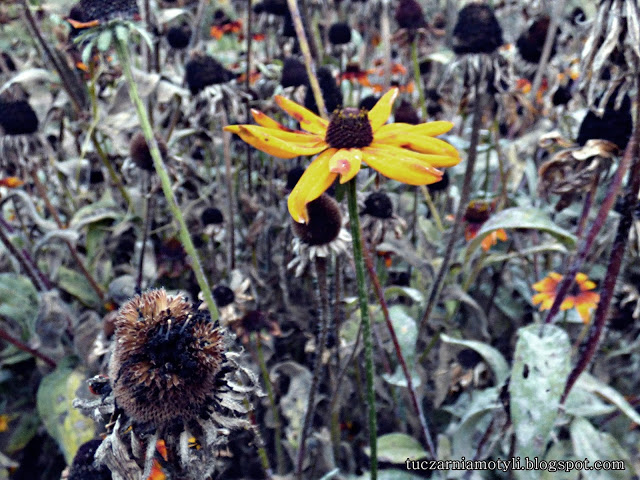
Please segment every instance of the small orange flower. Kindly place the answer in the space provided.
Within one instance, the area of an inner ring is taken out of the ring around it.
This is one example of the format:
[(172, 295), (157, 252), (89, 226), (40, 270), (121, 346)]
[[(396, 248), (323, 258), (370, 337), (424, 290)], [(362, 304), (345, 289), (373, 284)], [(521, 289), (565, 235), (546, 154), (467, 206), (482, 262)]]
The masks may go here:
[[(489, 234), (482, 240), (481, 245), (482, 249), (486, 252), (493, 246), (497, 244), (498, 240), (502, 241), (506, 241), (508, 237), (506, 231), (503, 229), (499, 229), (494, 231)], [(482, 223), (468, 223), (465, 229), (465, 240), (469, 241), (476, 237), (478, 232), (482, 226)]]
[(2, 186), (10, 188), (16, 188), (21, 186), (24, 185), (24, 181), (23, 181), (17, 177), (8, 177), (6, 178), (0, 179), (0, 186)]
[[(488, 220), (490, 215), (496, 207), (496, 201), (472, 200), (468, 205), (463, 218), (467, 223), (465, 230), (465, 240), (469, 241), (476, 237), (483, 224)], [(485, 237), (481, 244), (483, 250), (488, 251), (494, 245), (496, 245), (498, 240), (507, 241), (507, 232), (503, 229), (497, 229)]]
[(347, 80), (351, 82), (356, 82), (363, 86), (371, 86), (368, 76), (374, 71), (370, 70), (361, 70), (360, 66), (356, 63), (352, 62), (347, 65), (344, 72), (340, 74), (339, 79), (340, 81)]
[[(559, 308), (563, 311), (575, 308), (585, 324), (589, 322), (590, 316), (590, 311), (596, 307), (600, 299), (600, 295), (591, 291), (597, 286), (594, 282), (589, 280), (586, 274), (582, 273), (577, 273), (575, 277), (575, 283), (570, 294), (565, 297)], [(555, 272), (550, 272), (547, 277), (533, 285), (533, 289), (539, 292), (531, 298), (534, 305), (540, 304), (540, 310), (549, 310), (553, 304), (556, 297), (558, 286), (563, 278), (563, 276)]]
[(215, 38), (218, 40), (220, 40), (224, 34), (231, 34), (240, 33), (242, 30), (242, 23), (240, 20), (230, 21), (217, 25), (211, 26), (210, 33), (211, 37)]

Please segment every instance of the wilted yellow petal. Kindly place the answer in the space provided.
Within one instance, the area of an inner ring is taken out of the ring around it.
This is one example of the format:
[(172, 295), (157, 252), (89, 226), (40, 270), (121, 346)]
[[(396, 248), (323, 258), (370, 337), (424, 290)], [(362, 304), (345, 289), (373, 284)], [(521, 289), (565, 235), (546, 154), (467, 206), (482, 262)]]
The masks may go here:
[[(316, 137), (316, 143), (308, 143), (307, 140), (298, 142), (297, 139), (307, 138), (305, 134), (300, 134), (289, 132), (283, 132), (253, 125), (234, 125), (225, 127), (225, 131), (237, 134), (243, 140), (250, 145), (273, 156), (286, 159), (292, 158), (303, 155), (311, 156), (318, 153), (327, 148), (327, 145), (323, 142), (318, 142)], [(288, 142), (279, 138), (274, 135), (277, 131), (277, 135), (293, 135), (294, 142)]]
[(317, 157), (307, 168), (290, 194), (288, 200), (288, 208), (291, 215), (296, 222), (303, 223), (307, 223), (309, 219), (306, 205), (318, 197), (327, 190), (337, 177), (337, 173), (331, 173), (329, 169), (329, 162), (331, 158), (335, 153), (337, 149), (328, 149)]
[(329, 170), (333, 173), (340, 174), (340, 183), (343, 184), (355, 177), (360, 170), (362, 159), (362, 152), (358, 149), (339, 149), (331, 158), (329, 162)]
[(323, 119), (304, 107), (280, 95), (276, 95), (275, 98), (276, 103), (287, 113), (300, 123), (301, 128), (307, 131), (315, 134), (324, 136), (329, 122)]

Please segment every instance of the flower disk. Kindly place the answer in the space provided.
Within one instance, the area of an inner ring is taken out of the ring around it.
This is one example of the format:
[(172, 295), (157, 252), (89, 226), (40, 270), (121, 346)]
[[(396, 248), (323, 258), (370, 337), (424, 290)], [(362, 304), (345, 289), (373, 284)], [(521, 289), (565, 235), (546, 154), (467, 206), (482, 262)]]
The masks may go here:
[(164, 290), (151, 290), (140, 296), (136, 296), (121, 308), (116, 319), (115, 349), (109, 365), (109, 373), (117, 405), (135, 421), (157, 427), (179, 424), (198, 418), (208, 418), (213, 401), (224, 374), (222, 366), (225, 359), (223, 333), (211, 320), (207, 312), (194, 309), (192, 305), (180, 297), (168, 297)]
[(352, 108), (345, 108), (334, 113), (327, 128), (325, 140), (328, 145), (333, 148), (362, 148), (370, 145), (373, 140), (373, 131), (366, 111)]

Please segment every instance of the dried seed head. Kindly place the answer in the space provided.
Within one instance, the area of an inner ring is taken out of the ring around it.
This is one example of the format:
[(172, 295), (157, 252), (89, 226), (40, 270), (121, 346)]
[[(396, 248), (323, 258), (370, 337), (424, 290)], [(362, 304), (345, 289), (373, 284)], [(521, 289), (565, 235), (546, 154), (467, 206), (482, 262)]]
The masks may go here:
[(21, 100), (16, 101), (0, 101), (0, 126), (4, 135), (22, 135), (35, 133), (38, 129), (38, 119), (36, 113), (27, 101)]
[(283, 88), (292, 87), (297, 87), (306, 84), (308, 80), (306, 69), (303, 63), (294, 57), (287, 57), (284, 62), (282, 70), (281, 84)]
[(223, 285), (219, 285), (214, 288), (212, 292), (216, 304), (220, 309), (234, 302), (235, 300), (235, 295), (233, 291), (228, 287)]
[[(520, 36), (517, 41), (517, 47), (520, 54), (524, 60), (530, 63), (538, 64), (540, 59), (550, 23), (550, 17), (546, 16), (542, 16), (533, 22), (529, 29)], [(556, 54), (557, 32), (550, 55), (551, 58)]]
[[(154, 166), (151, 154), (145, 138), (142, 132), (137, 132), (132, 138), (130, 142), (130, 155), (133, 162), (139, 168), (148, 171), (154, 171)], [(167, 152), (167, 146), (163, 139), (156, 135), (156, 141), (163, 160), (166, 158)]]
[(304, 243), (311, 246), (317, 246), (326, 245), (330, 243), (338, 237), (342, 224), (342, 215), (338, 203), (326, 193), (315, 200), (307, 204), (307, 209), (309, 216), (309, 222), (305, 224), (292, 221), (292, 228), (295, 235)]
[(400, 104), (396, 109), (394, 116), (395, 122), (400, 123), (406, 123), (414, 125), (421, 123), (421, 121), (418, 115), (417, 111), (411, 104), (405, 100), (402, 100)]
[(264, 0), (262, 3), (262, 11), (266, 13), (278, 16), (285, 16), (289, 14), (289, 10), (286, 1), (280, 0)]
[(201, 54), (195, 54), (193, 58), (187, 63), (185, 69), (186, 71), (185, 76), (186, 82), (192, 94), (198, 94), (207, 87), (212, 85), (225, 83), (237, 78), (235, 74), (227, 69), (213, 57)]
[(391, 218), (393, 215), (393, 205), (389, 196), (383, 192), (374, 192), (369, 194), (365, 200), (365, 208), (362, 212), (362, 214), (367, 214), (378, 218), (385, 219)]
[(112, 0), (108, 1), (102, 0), (80, 0), (71, 10), (69, 18), (81, 22), (89, 22), (95, 20), (105, 22), (115, 18), (131, 19), (139, 16), (139, 10), (136, 0)]
[(487, 221), (490, 215), (495, 207), (495, 202), (493, 202), (482, 200), (471, 200), (467, 206), (463, 219), (470, 223), (474, 223), (481, 224)]
[(411, 29), (415, 29), (423, 27), (426, 25), (422, 8), (416, 0), (400, 0), (395, 13), (395, 18), (400, 28)]
[(351, 28), (347, 23), (339, 22), (331, 25), (329, 29), (328, 35), (329, 41), (334, 45), (348, 44), (351, 40)]
[(457, 356), (457, 359), (461, 366), (468, 369), (474, 368), (478, 364), (483, 360), (482, 356), (474, 350), (469, 348), (465, 348), (460, 351)]
[[(326, 67), (320, 67), (317, 71), (317, 75), (325, 105), (327, 112), (332, 112), (341, 107), (343, 103), (342, 94), (330, 69)], [(318, 115), (318, 110), (313, 92), (311, 88), (307, 88), (304, 101), (305, 107)]]
[(204, 210), (201, 215), (201, 219), (204, 226), (214, 224), (219, 225), (224, 222), (224, 217), (221, 211), (217, 208), (213, 207), (209, 207)]
[(427, 185), (427, 187), (430, 193), (440, 192), (441, 191), (446, 190), (449, 185), (450, 181), (448, 172), (449, 171), (445, 170), (441, 179), (437, 182)]
[(181, 26), (175, 26), (170, 28), (167, 33), (166, 36), (168, 42), (171, 47), (178, 50), (185, 49), (189, 44), (191, 38), (192, 32), (188, 25), (183, 25)]
[(302, 166), (296, 166), (292, 168), (287, 172), (287, 182), (286, 187), (290, 192), (295, 186), (299, 180), (302, 176), (305, 170)]
[(369, 111), (373, 108), (380, 98), (380, 97), (374, 95), (370, 95), (366, 97), (365, 97), (360, 101), (359, 106), (360, 109), (364, 109), (368, 111)]
[(111, 480), (112, 476), (110, 471), (105, 465), (94, 466), (94, 457), (96, 451), (103, 441), (96, 439), (87, 442), (81, 445), (73, 459), (69, 473), (68, 480)]
[(218, 388), (221, 384), (222, 365), (225, 359), (223, 333), (211, 320), (208, 312), (196, 309), (181, 297), (169, 297), (164, 290), (152, 290), (132, 299), (119, 310), (116, 321), (115, 348), (110, 361), (109, 372), (116, 403), (132, 420), (157, 428), (178, 425), (199, 418), (208, 419)]
[(373, 131), (366, 111), (353, 108), (346, 108), (334, 112), (327, 128), (325, 140), (332, 148), (362, 148), (370, 145), (373, 140)]
[(578, 137), (576, 141), (579, 145), (585, 145), (588, 140), (595, 139), (607, 140), (615, 144), (623, 151), (626, 147), (632, 134), (633, 124), (633, 119), (631, 113), (631, 102), (628, 95), (624, 96), (619, 109), (615, 110), (615, 100), (616, 96), (614, 92), (607, 105), (601, 118), (594, 112), (590, 110), (584, 118), (580, 127)]
[(453, 30), (454, 42), (453, 50), (457, 54), (480, 53), (492, 53), (503, 44), (502, 29), (495, 16), (493, 9), (488, 5), (475, 3), (471, 3), (460, 10), (457, 22)]

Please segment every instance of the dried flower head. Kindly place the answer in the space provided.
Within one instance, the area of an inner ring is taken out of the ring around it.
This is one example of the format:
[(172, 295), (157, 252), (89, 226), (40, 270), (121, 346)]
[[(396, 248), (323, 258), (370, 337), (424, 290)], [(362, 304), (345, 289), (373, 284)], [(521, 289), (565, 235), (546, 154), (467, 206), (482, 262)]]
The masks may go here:
[(424, 15), (421, 5), (415, 0), (400, 0), (400, 1), (395, 12), (395, 18), (400, 28), (405, 29), (416, 29), (426, 26), (426, 22), (424, 19)]
[(409, 101), (402, 100), (396, 110), (394, 114), (394, 118), (395, 122), (404, 123), (415, 125), (421, 123), (421, 121), (417, 111)]
[(269, 314), (258, 310), (252, 310), (247, 312), (240, 318), (230, 323), (230, 326), (235, 332), (237, 336), (245, 344), (249, 343), (251, 333), (260, 334), (265, 331), (274, 336), (278, 336), (282, 333), (277, 322), (271, 318)]
[(68, 480), (111, 480), (112, 476), (110, 471), (105, 465), (95, 465), (95, 455), (96, 451), (101, 444), (101, 440), (96, 439), (87, 442), (81, 445), (75, 455), (69, 471)]
[[(142, 132), (137, 132), (132, 138), (130, 142), (130, 155), (132, 160), (137, 167), (146, 171), (154, 171), (153, 159), (150, 152), (150, 149)], [(163, 139), (156, 134), (156, 141), (162, 158), (165, 159), (168, 151), (167, 146)]]
[(208, 55), (200, 54), (195, 54), (191, 60), (186, 64), (185, 71), (185, 80), (192, 94), (198, 94), (207, 87), (213, 85), (226, 83), (234, 79), (237, 76), (232, 72), (228, 70), (219, 62), (214, 58)]
[(292, 221), (291, 225), (294, 233), (300, 241), (310, 246), (318, 246), (327, 245), (337, 238), (342, 225), (342, 217), (338, 203), (327, 194), (324, 194), (307, 204), (307, 208), (309, 219), (308, 223), (301, 223)]
[(296, 87), (306, 85), (308, 81), (308, 78), (305, 66), (301, 61), (294, 57), (287, 57), (284, 61), (283, 67), (282, 69), (281, 84), (283, 88), (292, 87)]
[(407, 226), (405, 220), (395, 214), (393, 204), (389, 195), (382, 191), (378, 191), (369, 194), (364, 201), (364, 207), (361, 212), (362, 218), (362, 230), (367, 243), (375, 247), (384, 241), (387, 232), (393, 232), (396, 238), (400, 239)]
[[(325, 107), (328, 112), (332, 112), (342, 106), (343, 102), (342, 94), (332, 73), (328, 67), (319, 67), (317, 73), (318, 81), (321, 89)], [(318, 114), (318, 110), (313, 92), (311, 88), (307, 88), (304, 100), (304, 106), (308, 109), (317, 114)]]
[[(496, 208), (496, 201), (478, 199), (470, 201), (466, 209), (463, 219), (467, 224), (465, 228), (465, 240), (469, 241), (476, 237), (482, 227)], [(494, 245), (496, 245), (498, 240), (503, 241), (507, 241), (507, 235), (505, 229), (497, 229), (488, 234), (481, 242), (482, 250), (487, 251)]]
[(201, 215), (201, 220), (204, 226), (211, 225), (221, 225), (224, 221), (224, 217), (222, 213), (219, 208), (213, 207), (209, 207), (204, 209)]
[(68, 20), (74, 28), (81, 28), (93, 26), (99, 23), (103, 23), (116, 18), (129, 19), (139, 18), (139, 10), (136, 0), (112, 0), (108, 1), (100, 0), (81, 0), (71, 8)]
[(15, 101), (0, 101), (0, 124), (1, 130), (0, 134), (5, 135), (26, 135), (35, 133), (38, 129), (38, 119), (36, 113), (27, 101), (23, 100)]
[[(550, 17), (545, 15), (535, 20), (531, 25), (527, 31), (522, 33), (518, 39), (516, 44), (521, 57), (527, 62), (537, 64), (539, 63), (545, 41), (550, 23)], [(549, 58), (551, 58), (556, 54), (557, 34), (556, 35)]]
[(166, 35), (167, 41), (172, 48), (179, 50), (185, 49), (189, 44), (191, 38), (192, 32), (190, 26), (186, 25), (176, 26), (172, 27), (168, 30)]
[(493, 10), (489, 5), (477, 3), (470, 3), (459, 11), (458, 19), (453, 31), (454, 41), (453, 51), (458, 54), (479, 53), (493, 53), (503, 44), (502, 29), (496, 18)]
[(590, 110), (584, 118), (580, 126), (577, 141), (578, 145), (585, 145), (588, 141), (597, 139), (609, 141), (618, 146), (623, 151), (626, 147), (632, 134), (633, 124), (633, 120), (631, 112), (631, 101), (629, 95), (624, 95), (621, 100), (620, 104), (616, 106), (613, 97), (610, 98), (601, 116)]
[(140, 423), (147, 423), (157, 427), (177, 423), (181, 424), (209, 414), (214, 397), (224, 357), (222, 333), (204, 312), (193, 310), (192, 306), (180, 297), (168, 297), (164, 290), (153, 290), (131, 300), (120, 309), (116, 323), (116, 343), (109, 369), (116, 402), (129, 417)]
[(342, 22), (338, 22), (331, 25), (329, 29), (328, 36), (330, 43), (334, 45), (339, 45), (348, 44), (351, 40), (351, 27), (346, 23)]

